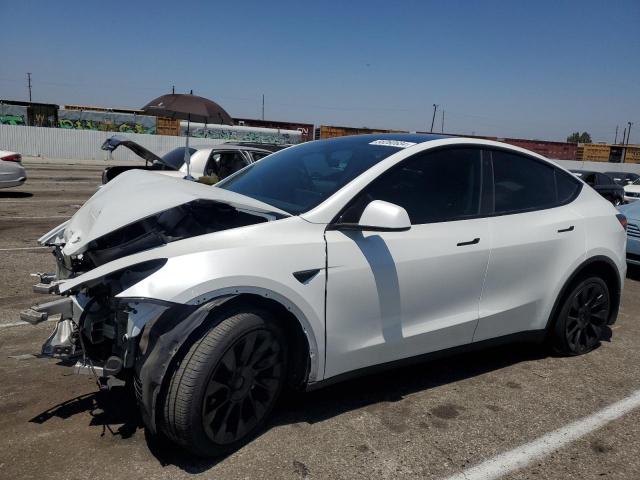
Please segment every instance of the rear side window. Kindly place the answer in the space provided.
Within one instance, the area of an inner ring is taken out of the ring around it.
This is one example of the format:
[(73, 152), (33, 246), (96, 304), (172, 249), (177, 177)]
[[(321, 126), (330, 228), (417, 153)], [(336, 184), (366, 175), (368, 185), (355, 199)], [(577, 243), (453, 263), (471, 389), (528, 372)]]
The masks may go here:
[(596, 175), (597, 181), (597, 185), (609, 185), (613, 183), (614, 183), (610, 177), (604, 174), (597, 173)]
[(500, 151), (492, 151), (494, 178), (495, 213), (500, 214), (548, 208), (556, 205), (555, 172), (553, 167), (526, 157), (508, 152)]
[(581, 187), (581, 183), (576, 180), (572, 175), (560, 170), (556, 169), (555, 168), (557, 192), (557, 200), (560, 205), (567, 203), (576, 197)]
[(550, 208), (568, 203), (576, 196), (581, 187), (581, 183), (571, 175), (543, 162), (521, 155), (498, 150), (492, 152), (494, 178), (495, 214), (503, 214), (530, 211)]

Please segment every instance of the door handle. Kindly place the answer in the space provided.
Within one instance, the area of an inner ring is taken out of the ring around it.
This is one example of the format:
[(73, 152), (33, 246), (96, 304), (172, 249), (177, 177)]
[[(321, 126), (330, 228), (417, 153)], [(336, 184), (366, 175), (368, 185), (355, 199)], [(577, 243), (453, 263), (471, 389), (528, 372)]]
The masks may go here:
[(572, 225), (567, 228), (561, 229), (558, 230), (558, 233), (561, 233), (570, 232), (574, 230), (574, 226)]
[(477, 244), (480, 242), (480, 238), (476, 238), (470, 241), (469, 241), (457, 243), (457, 246), (465, 246)]

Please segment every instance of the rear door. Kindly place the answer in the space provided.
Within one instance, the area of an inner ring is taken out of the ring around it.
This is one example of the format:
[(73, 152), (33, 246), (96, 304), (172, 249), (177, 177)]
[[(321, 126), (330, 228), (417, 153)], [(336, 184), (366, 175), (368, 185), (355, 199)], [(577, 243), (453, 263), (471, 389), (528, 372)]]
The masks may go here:
[(504, 150), (491, 150), (494, 185), (494, 213), (489, 222), (492, 250), (481, 300), (478, 327), (473, 340), (478, 341), (520, 332), (544, 328), (559, 289), (568, 275), (584, 259), (586, 250), (586, 238), (583, 220), (572, 208), (571, 203), (577, 196), (582, 186), (573, 176), (541, 160)]
[(383, 174), (352, 201), (340, 218), (341, 222), (357, 222), (365, 206), (372, 200), (384, 200), (401, 206), (407, 210), (412, 223), (411, 230), (402, 232), (357, 232), (326, 230), (328, 264), (326, 327), (326, 378), (342, 373), (471, 342), (478, 318), (478, 304), (490, 251), (488, 219), (483, 216), (482, 187), (484, 170), (479, 149), (465, 148), (418, 154)]

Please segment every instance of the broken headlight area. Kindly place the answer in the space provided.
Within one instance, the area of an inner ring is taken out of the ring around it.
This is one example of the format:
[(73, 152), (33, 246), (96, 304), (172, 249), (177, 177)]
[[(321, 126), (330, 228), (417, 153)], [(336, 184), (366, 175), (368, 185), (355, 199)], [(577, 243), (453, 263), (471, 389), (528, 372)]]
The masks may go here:
[(118, 375), (122, 370), (133, 367), (139, 335), (148, 321), (162, 314), (171, 304), (151, 299), (116, 299), (116, 295), (160, 269), (166, 263), (166, 259), (158, 259), (137, 264), (83, 284), (71, 295), (35, 306), (21, 314), (21, 319), (35, 324), (49, 319), (50, 316), (61, 315), (53, 332), (42, 347), (42, 354), (65, 360), (70, 360), (83, 355), (84, 363), (91, 366), (91, 370), (99, 370), (98, 376)]

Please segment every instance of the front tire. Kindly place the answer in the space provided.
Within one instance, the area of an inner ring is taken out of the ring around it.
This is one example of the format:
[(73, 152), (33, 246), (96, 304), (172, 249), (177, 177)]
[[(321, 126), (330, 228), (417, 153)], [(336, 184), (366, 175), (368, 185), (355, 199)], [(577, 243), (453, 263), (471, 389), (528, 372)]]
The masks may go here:
[(166, 436), (195, 454), (208, 457), (222, 455), (233, 452), (252, 439), (262, 426), (275, 404), (285, 382), (287, 367), (287, 352), (284, 334), (266, 312), (242, 312), (230, 316), (206, 332), (194, 342), (170, 376), (163, 397), (161, 429)]
[(600, 277), (592, 276), (576, 282), (565, 297), (555, 322), (552, 334), (552, 342), (555, 351), (561, 354), (573, 356), (587, 353), (599, 345), (607, 324), (611, 309), (610, 294), (606, 284)]

